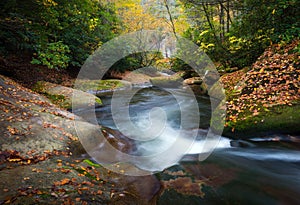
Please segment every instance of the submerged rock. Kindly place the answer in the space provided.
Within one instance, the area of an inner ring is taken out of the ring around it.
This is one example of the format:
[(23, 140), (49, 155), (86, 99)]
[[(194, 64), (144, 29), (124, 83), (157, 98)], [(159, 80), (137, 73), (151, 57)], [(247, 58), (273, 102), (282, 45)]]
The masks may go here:
[(254, 144), (247, 141), (241, 140), (232, 140), (231, 142), (230, 140), (230, 145), (233, 147), (241, 147), (245, 148), (250, 147), (255, 147), (255, 146)]
[(102, 132), (107, 141), (115, 148), (121, 152), (129, 154), (136, 150), (136, 148), (135, 144), (133, 140), (123, 135), (120, 131), (112, 129), (107, 127), (103, 127), (102, 130)]

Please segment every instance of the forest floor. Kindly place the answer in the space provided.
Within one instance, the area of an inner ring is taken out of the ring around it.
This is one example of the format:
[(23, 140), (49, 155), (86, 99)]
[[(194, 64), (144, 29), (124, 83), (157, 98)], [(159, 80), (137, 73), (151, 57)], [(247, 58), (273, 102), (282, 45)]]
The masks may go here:
[(32, 57), (25, 55), (23, 56), (9, 56), (4, 58), (0, 56), (0, 74), (1, 74), (10, 78), (17, 82), (23, 86), (30, 89), (39, 81), (44, 81), (53, 83), (57, 84), (61, 84), (65, 86), (72, 86), (72, 85), (78, 74), (80, 68), (73, 67), (66, 70), (62, 70), (50, 69), (45, 66), (38, 65), (34, 65), (30, 63)]
[[(62, 70), (50, 69), (45, 66), (38, 65), (34, 65), (30, 63), (31, 58), (28, 56), (21, 57), (17, 56), (10, 56), (5, 58), (0, 56), (0, 74), (8, 77), (14, 80), (23, 86), (30, 89), (39, 81), (44, 81), (52, 83), (58, 84), (69, 87), (73, 86), (79, 72), (80, 68), (75, 67), (69, 68), (66, 70)], [(130, 82), (134, 84), (138, 84), (149, 83), (149, 80), (154, 76), (147, 75), (140, 72), (125, 71), (124, 73), (115, 72), (108, 74), (105, 78), (121, 79)]]

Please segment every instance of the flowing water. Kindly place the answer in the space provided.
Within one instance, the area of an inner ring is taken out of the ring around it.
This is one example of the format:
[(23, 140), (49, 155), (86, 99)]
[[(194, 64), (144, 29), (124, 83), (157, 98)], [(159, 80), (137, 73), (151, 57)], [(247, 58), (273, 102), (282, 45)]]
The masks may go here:
[[(252, 139), (243, 142), (238, 146), (232, 147), (229, 139), (221, 137), (213, 153), (205, 161), (199, 162), (198, 155), (206, 151), (203, 144), (208, 129), (211, 110), (209, 97), (197, 96), (197, 102), (199, 113), (193, 111), (192, 101), (183, 97), (181, 102), (176, 101), (172, 93), (176, 93), (185, 96), (185, 90), (165, 90), (153, 88), (140, 89), (134, 96), (129, 103), (129, 113), (130, 119), (135, 126), (146, 129), (150, 126), (155, 126), (151, 120), (151, 111), (164, 113), (164, 130), (151, 140), (136, 140), (136, 150), (130, 154), (137, 156), (146, 156), (164, 152), (165, 150), (172, 149), (165, 158), (158, 157), (145, 162), (137, 161), (135, 165), (141, 169), (153, 171), (160, 171), (165, 170), (176, 173), (180, 171), (183, 175), (169, 175), (162, 171), (157, 174), (162, 181), (173, 180), (180, 178), (190, 178), (192, 183), (202, 181), (206, 182), (200, 187), (204, 195), (194, 194), (191, 190), (187, 191), (178, 190), (178, 188), (165, 190), (159, 199), (157, 204), (284, 204), (300, 204), (300, 153), (299, 136), (277, 135)], [(100, 95), (104, 105), (96, 109), (97, 120), (101, 125), (115, 129), (121, 128), (114, 121), (111, 108), (112, 98), (111, 94)], [(172, 144), (179, 139), (181, 145), (192, 144), (185, 150), (171, 148)], [(183, 116), (182, 109), (189, 115), (185, 115), (185, 129), (179, 137), (175, 132), (180, 130)], [(113, 101), (122, 101), (123, 97), (127, 95), (127, 91), (123, 91), (122, 95), (116, 96)], [(119, 113), (125, 112), (128, 106), (117, 108)], [(135, 135), (129, 130), (125, 130), (125, 133)], [(195, 125), (200, 116), (200, 124)], [(188, 137), (196, 133), (196, 138)], [(180, 185), (187, 187), (186, 183)], [(165, 162), (167, 158), (172, 160)]]

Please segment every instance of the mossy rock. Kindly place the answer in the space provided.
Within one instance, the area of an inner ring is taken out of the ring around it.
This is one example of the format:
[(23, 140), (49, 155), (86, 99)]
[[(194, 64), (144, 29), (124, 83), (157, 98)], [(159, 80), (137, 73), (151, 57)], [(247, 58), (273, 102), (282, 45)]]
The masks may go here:
[(216, 83), (212, 85), (210, 89), (208, 91), (208, 95), (216, 99), (217, 99), (221, 100), (226, 99), (225, 89), (223, 87), (222, 82), (221, 84), (218, 80)]
[(181, 73), (176, 73), (171, 76), (167, 77), (166, 76), (160, 77), (151, 78), (150, 81), (152, 85), (158, 87), (171, 88), (175, 88), (181, 86), (183, 81), (184, 73), (180, 72)]
[(91, 80), (77, 79), (76, 82), (75, 88), (82, 91), (87, 92), (97, 93), (99, 91), (110, 91), (123, 88), (129, 88), (131, 87), (131, 83), (123, 80), (107, 79), (109, 80)]
[[(67, 87), (47, 82), (43, 81), (40, 81), (36, 83), (36, 84), (33, 88), (33, 90), (39, 93), (43, 94), (55, 104), (62, 108), (66, 108), (67, 109), (85, 107), (94, 105), (92, 102), (95, 102), (96, 105), (101, 105), (102, 103), (101, 99), (89, 93), (84, 92), (80, 90), (74, 89)], [(90, 104), (87, 104), (87, 102), (91, 102)], [(73, 95), (77, 97), (73, 98)]]
[(262, 110), (259, 114), (255, 116), (251, 115), (246, 116), (244, 120), (239, 119), (235, 122), (230, 121), (224, 129), (223, 135), (228, 137), (240, 139), (246, 139), (254, 137), (258, 137), (266, 135), (269, 135), (277, 133), (284, 134), (300, 134), (300, 104), (296, 104), (292, 106), (286, 105), (274, 106), (267, 111), (262, 109)]

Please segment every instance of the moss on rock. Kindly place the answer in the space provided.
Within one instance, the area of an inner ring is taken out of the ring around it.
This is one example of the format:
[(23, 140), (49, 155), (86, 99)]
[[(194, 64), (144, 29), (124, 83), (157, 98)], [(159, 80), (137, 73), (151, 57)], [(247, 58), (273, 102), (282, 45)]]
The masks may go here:
[(270, 110), (262, 109), (257, 115), (249, 114), (249, 113), (242, 118), (235, 121), (229, 121), (224, 129), (223, 135), (228, 137), (237, 138), (247, 138), (256, 137), (264, 135), (268, 135), (277, 133), (286, 134), (300, 134), (300, 103), (292, 106), (286, 105), (275, 106), (269, 109)]
[(93, 92), (102, 91), (109, 91), (118, 89), (123, 88), (127, 88), (131, 86), (131, 83), (126, 81), (120, 80), (111, 79), (105, 80), (88, 80), (78, 79), (80, 80), (76, 80), (76, 86), (75, 84), (76, 89), (78, 89), (85, 92), (89, 91), (95, 93)]
[(177, 87), (181, 85), (181, 81), (180, 80), (176, 78), (166, 77), (158, 77), (150, 79), (150, 81), (153, 86), (162, 87)]
[[(73, 106), (73, 108), (84, 107), (92, 105), (94, 105), (93, 103), (89, 104), (86, 103), (89, 102), (94, 102), (99, 105), (103, 104), (102, 103), (101, 99), (91, 94), (84, 92), (80, 90), (74, 89), (67, 87), (47, 82), (43, 81), (40, 81), (36, 83), (36, 84), (33, 88), (33, 90), (39, 93), (43, 94), (51, 100), (51, 102), (57, 105), (62, 108), (71, 109)], [(75, 96), (77, 97), (72, 97)]]
[(275, 44), (266, 49), (264, 53), (260, 56), (250, 69), (246, 69), (222, 76), (222, 81), (226, 90), (227, 100), (227, 110), (226, 125), (223, 135), (236, 138), (247, 138), (278, 133), (287, 134), (300, 134), (300, 94), (299, 89), (300, 85), (299, 81), (300, 77), (299, 66), (299, 53), (290, 52), (300, 43), (300, 41), (295, 39), (291, 44), (283, 46)]
[(181, 86), (184, 79), (182, 77), (182, 73), (177, 73), (171, 76), (155, 77), (150, 79), (150, 81), (153, 86), (162, 87), (171, 88), (175, 88)]

